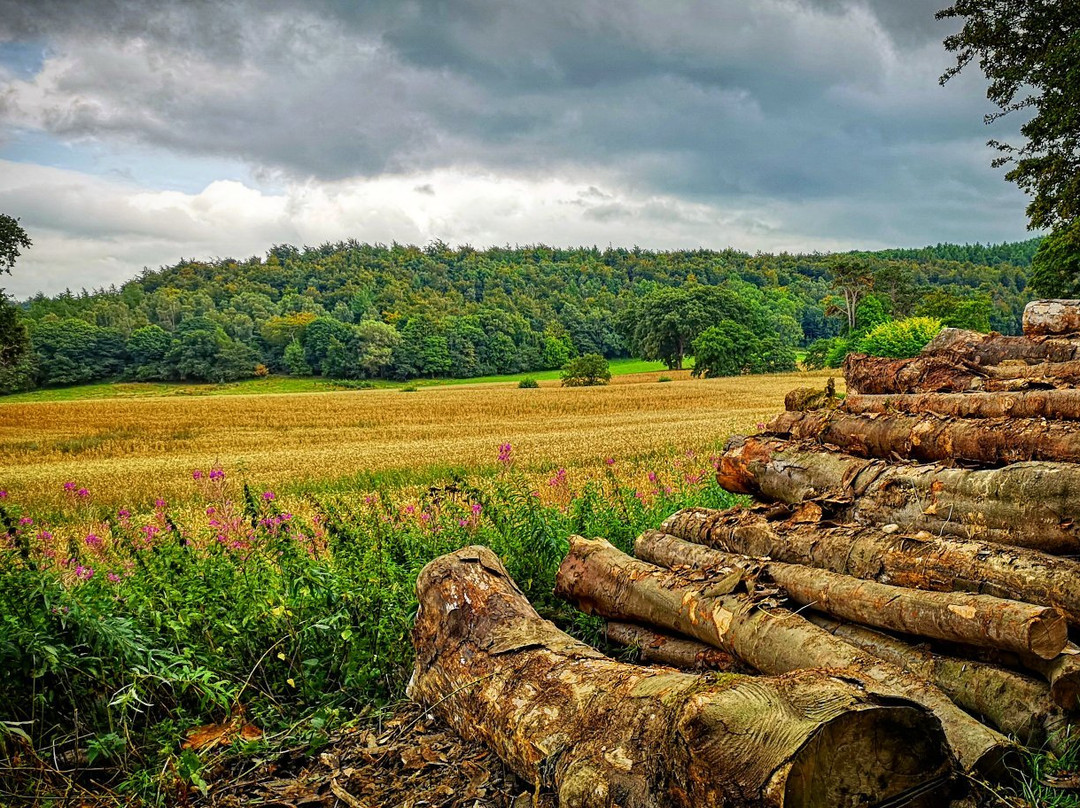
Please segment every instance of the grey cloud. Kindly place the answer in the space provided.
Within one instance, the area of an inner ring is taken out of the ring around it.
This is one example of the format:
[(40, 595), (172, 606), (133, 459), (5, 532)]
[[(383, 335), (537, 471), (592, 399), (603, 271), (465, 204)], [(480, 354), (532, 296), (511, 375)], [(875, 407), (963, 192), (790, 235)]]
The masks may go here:
[[(962, 230), (1003, 200), (1004, 184), (977, 143), (989, 135), (980, 122), (986, 107), (977, 75), (940, 89), (935, 80), (950, 60), (939, 45), (949, 26), (932, 20), (943, 0), (776, 0), (765, 2), (612, 3), (605, 0), (477, 0), (350, 3), (253, 0), (154, 3), (131, 0), (0, 0), (0, 39), (45, 38), (54, 57), (34, 88), (0, 84), (0, 117), (32, 116), (58, 137), (127, 140), (189, 154), (240, 158), (259, 170), (327, 180), (458, 167), (528, 176), (603, 172), (632, 187), (714, 204), (815, 201), (881, 200), (913, 212), (886, 224), (880, 216), (853, 215), (868, 237), (893, 236), (902, 220), (913, 240), (929, 195), (977, 200), (973, 210), (956, 212)], [(957, 144), (979, 159), (956, 162)]]

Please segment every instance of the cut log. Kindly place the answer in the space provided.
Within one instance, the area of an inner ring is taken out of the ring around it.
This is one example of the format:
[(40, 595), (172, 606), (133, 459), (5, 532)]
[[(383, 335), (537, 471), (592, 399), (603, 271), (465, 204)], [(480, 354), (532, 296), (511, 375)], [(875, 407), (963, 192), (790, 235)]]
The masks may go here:
[(681, 669), (698, 671), (711, 670), (731, 671), (739, 667), (733, 656), (719, 649), (694, 640), (678, 637), (636, 624), (608, 621), (605, 627), (605, 635), (608, 640), (629, 648), (637, 649), (643, 661), (667, 665)]
[[(718, 465), (717, 482), (727, 490), (796, 506), (811, 500), (822, 506), (825, 518), (841, 522), (892, 525), (909, 532), (928, 531), (931, 535), (982, 540), (1058, 554), (1080, 554), (1080, 465), (1036, 462), (1012, 464), (998, 469), (967, 469), (930, 465), (897, 464), (829, 451), (815, 443), (792, 443), (773, 438), (731, 438)], [(1080, 595), (1068, 608), (1080, 614)], [(1065, 565), (1069, 575), (1076, 574), (1071, 565)]]
[(1052, 660), (1044, 660), (1036, 657), (948, 643), (935, 645), (935, 650), (955, 656), (974, 659), (983, 662), (1038, 674), (1049, 686), (1052, 699), (1068, 713), (1075, 714), (1080, 713), (1080, 646), (1070, 642), (1062, 654)]
[(892, 415), (882, 416), (854, 415), (834, 410), (820, 410), (809, 412), (783, 412), (765, 428), (768, 434), (800, 440), (815, 440), (858, 456), (886, 459), (899, 458), (924, 462), (955, 461), (971, 463), (986, 467), (1036, 460), (1070, 462), (1080, 462), (1080, 423), (1016, 418), (967, 420), (947, 419), (932, 415)]
[(1028, 365), (1022, 363), (980, 366), (969, 358), (949, 353), (921, 355), (913, 358), (897, 359), (850, 354), (845, 358), (843, 369), (848, 393), (883, 394), (929, 392), (961, 392), (977, 390), (999, 392), (1043, 388), (1070, 388), (1080, 385), (1080, 361), (1048, 362)]
[(913, 797), (915, 804), (929, 808), (931, 797), (914, 795), (938, 786), (949, 768), (938, 721), (910, 702), (868, 695), (837, 675), (814, 670), (771, 679), (728, 674), (693, 675), (666, 669), (654, 670), (615, 662), (565, 634), (535, 612), (492, 552), (471, 546), (430, 562), (417, 579), (419, 609), (413, 636), (417, 659), (408, 694), (445, 719), (463, 738), (485, 742), (513, 770), (537, 786), (551, 787), (566, 808), (592, 808), (718, 805), (804, 808), (853, 807)]
[(854, 393), (871, 394), (935, 391), (963, 391), (980, 388), (983, 380), (981, 371), (972, 362), (958, 361), (956, 356), (936, 354), (904, 359), (893, 359), (856, 354), (849, 354), (843, 362), (843, 373), (848, 394)]
[(1073, 729), (1063, 710), (1053, 701), (1048, 684), (998, 666), (935, 653), (866, 627), (814, 614), (807, 619), (838, 637), (873, 655), (899, 666), (935, 684), (959, 706), (977, 717), (985, 718), (998, 729), (1028, 746), (1040, 747), (1049, 742), (1056, 750), (1063, 750), (1073, 735)]
[(1013, 748), (1004, 736), (980, 724), (953, 704), (946, 695), (926, 681), (862, 651), (819, 628), (789, 610), (760, 603), (747, 594), (722, 594), (727, 586), (717, 586), (717, 580), (699, 571), (690, 574), (673, 572), (627, 556), (605, 541), (570, 537), (570, 551), (556, 575), (556, 593), (578, 605), (584, 611), (616, 620), (644, 623), (691, 637), (727, 651), (762, 673), (779, 674), (806, 668), (826, 668), (858, 678), (874, 694), (910, 699), (927, 707), (940, 719), (949, 742), (965, 770), (987, 777), (1000, 777)]
[(979, 365), (997, 365), (1002, 363), (1019, 361), (1031, 364), (1043, 362), (1066, 362), (1080, 359), (1080, 341), (1042, 337), (1006, 336), (996, 333), (988, 334), (946, 327), (922, 349), (921, 355), (950, 354)]
[(1056, 658), (1068, 644), (1067, 625), (1063, 615), (1057, 609), (986, 595), (958, 592), (928, 591), (879, 583), (815, 567), (764, 560), (717, 550), (654, 529), (639, 535), (633, 551), (638, 558), (671, 569), (687, 566), (701, 569), (742, 568), (752, 573), (761, 572), (784, 590), (793, 601), (845, 620), (913, 635), (1029, 654), (1045, 659)]
[(971, 392), (965, 393), (925, 393), (870, 395), (852, 394), (845, 399), (841, 409), (848, 414), (887, 414), (896, 413), (919, 414), (927, 413), (943, 416), (967, 418), (1043, 418), (1055, 420), (1080, 420), (1080, 389), (1055, 389), (994, 393)]
[(926, 534), (914, 536), (853, 525), (832, 525), (768, 521), (758, 509), (723, 511), (693, 508), (677, 512), (666, 520), (659, 529), (665, 533), (724, 552), (763, 557), (790, 564), (814, 567), (853, 577), (901, 587), (942, 592), (969, 592), (1008, 598), (1058, 609), (1074, 624), (1080, 625), (1080, 562), (974, 540), (937, 539)]
[(1080, 300), (1052, 299), (1030, 301), (1025, 307), (1022, 320), (1023, 334), (1031, 336), (1070, 334), (1080, 332)]

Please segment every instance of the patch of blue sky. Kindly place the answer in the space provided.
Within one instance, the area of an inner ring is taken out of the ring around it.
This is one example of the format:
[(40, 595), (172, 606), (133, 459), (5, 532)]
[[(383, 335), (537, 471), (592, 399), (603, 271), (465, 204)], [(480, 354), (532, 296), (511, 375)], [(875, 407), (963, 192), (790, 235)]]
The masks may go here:
[(39, 130), (20, 129), (6, 131), (0, 141), (0, 159), (22, 163), (40, 165), (87, 174), (155, 190), (168, 190), (194, 194), (202, 191), (211, 183), (218, 180), (233, 180), (266, 192), (279, 191), (277, 183), (263, 175), (257, 175), (243, 162), (220, 158), (179, 155), (162, 149), (125, 143), (122, 148), (113, 148), (109, 144), (89, 137), (67, 140)]
[(45, 39), (33, 40), (0, 42), (0, 65), (3, 69), (18, 78), (25, 79), (31, 78), (41, 70), (46, 56), (47, 45)]

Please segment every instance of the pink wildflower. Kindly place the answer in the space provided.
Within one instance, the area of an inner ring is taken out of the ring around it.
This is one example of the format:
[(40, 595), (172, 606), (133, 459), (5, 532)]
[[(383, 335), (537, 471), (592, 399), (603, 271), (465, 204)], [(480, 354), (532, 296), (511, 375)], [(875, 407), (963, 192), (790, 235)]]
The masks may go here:
[(262, 499), (267, 502), (275, 500), (275, 495), (273, 491), (265, 491), (262, 495)]
[(90, 493), (88, 489), (84, 487), (78, 489), (77, 494), (78, 498), (85, 498), (89, 497)]
[(94, 548), (100, 548), (102, 544), (102, 539), (95, 534), (91, 533), (86, 536), (84, 540), (87, 546)]
[(202, 479), (204, 475), (203, 471), (199, 469), (195, 469), (192, 473), (192, 476), (195, 481)]
[(19, 521), (19, 526), (27, 526), (33, 524), (33, 519), (30, 517), (22, 517)]
[(92, 567), (87, 567), (80, 564), (76, 566), (75, 573), (76, 577), (81, 580), (88, 580), (93, 577), (94, 571)]

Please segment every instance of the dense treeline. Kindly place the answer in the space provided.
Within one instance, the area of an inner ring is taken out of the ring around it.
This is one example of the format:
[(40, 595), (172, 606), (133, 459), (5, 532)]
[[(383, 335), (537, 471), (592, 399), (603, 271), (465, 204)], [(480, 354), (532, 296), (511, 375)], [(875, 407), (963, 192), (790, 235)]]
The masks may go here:
[[(994, 246), (946, 245), (924, 249), (830, 255), (748, 254), (732, 250), (655, 252), (638, 249), (562, 249), (539, 246), (479, 250), (436, 242), (426, 247), (348, 242), (309, 247), (275, 246), (263, 258), (187, 261), (143, 274), (119, 288), (36, 297), (17, 305), (32, 345), (17, 368), (0, 378), (6, 389), (81, 383), (111, 378), (227, 381), (268, 372), (359, 379), (446, 376), (463, 377), (557, 368), (574, 356), (588, 353), (661, 359), (674, 368), (698, 348), (719, 356), (716, 373), (783, 369), (794, 363), (794, 349), (885, 319), (924, 314), (947, 321), (959, 317), (1005, 333), (1017, 333), (1027, 293), (1028, 267), (1039, 240)], [(869, 272), (857, 309), (848, 318), (836, 274), (837, 261), (857, 262)]]

